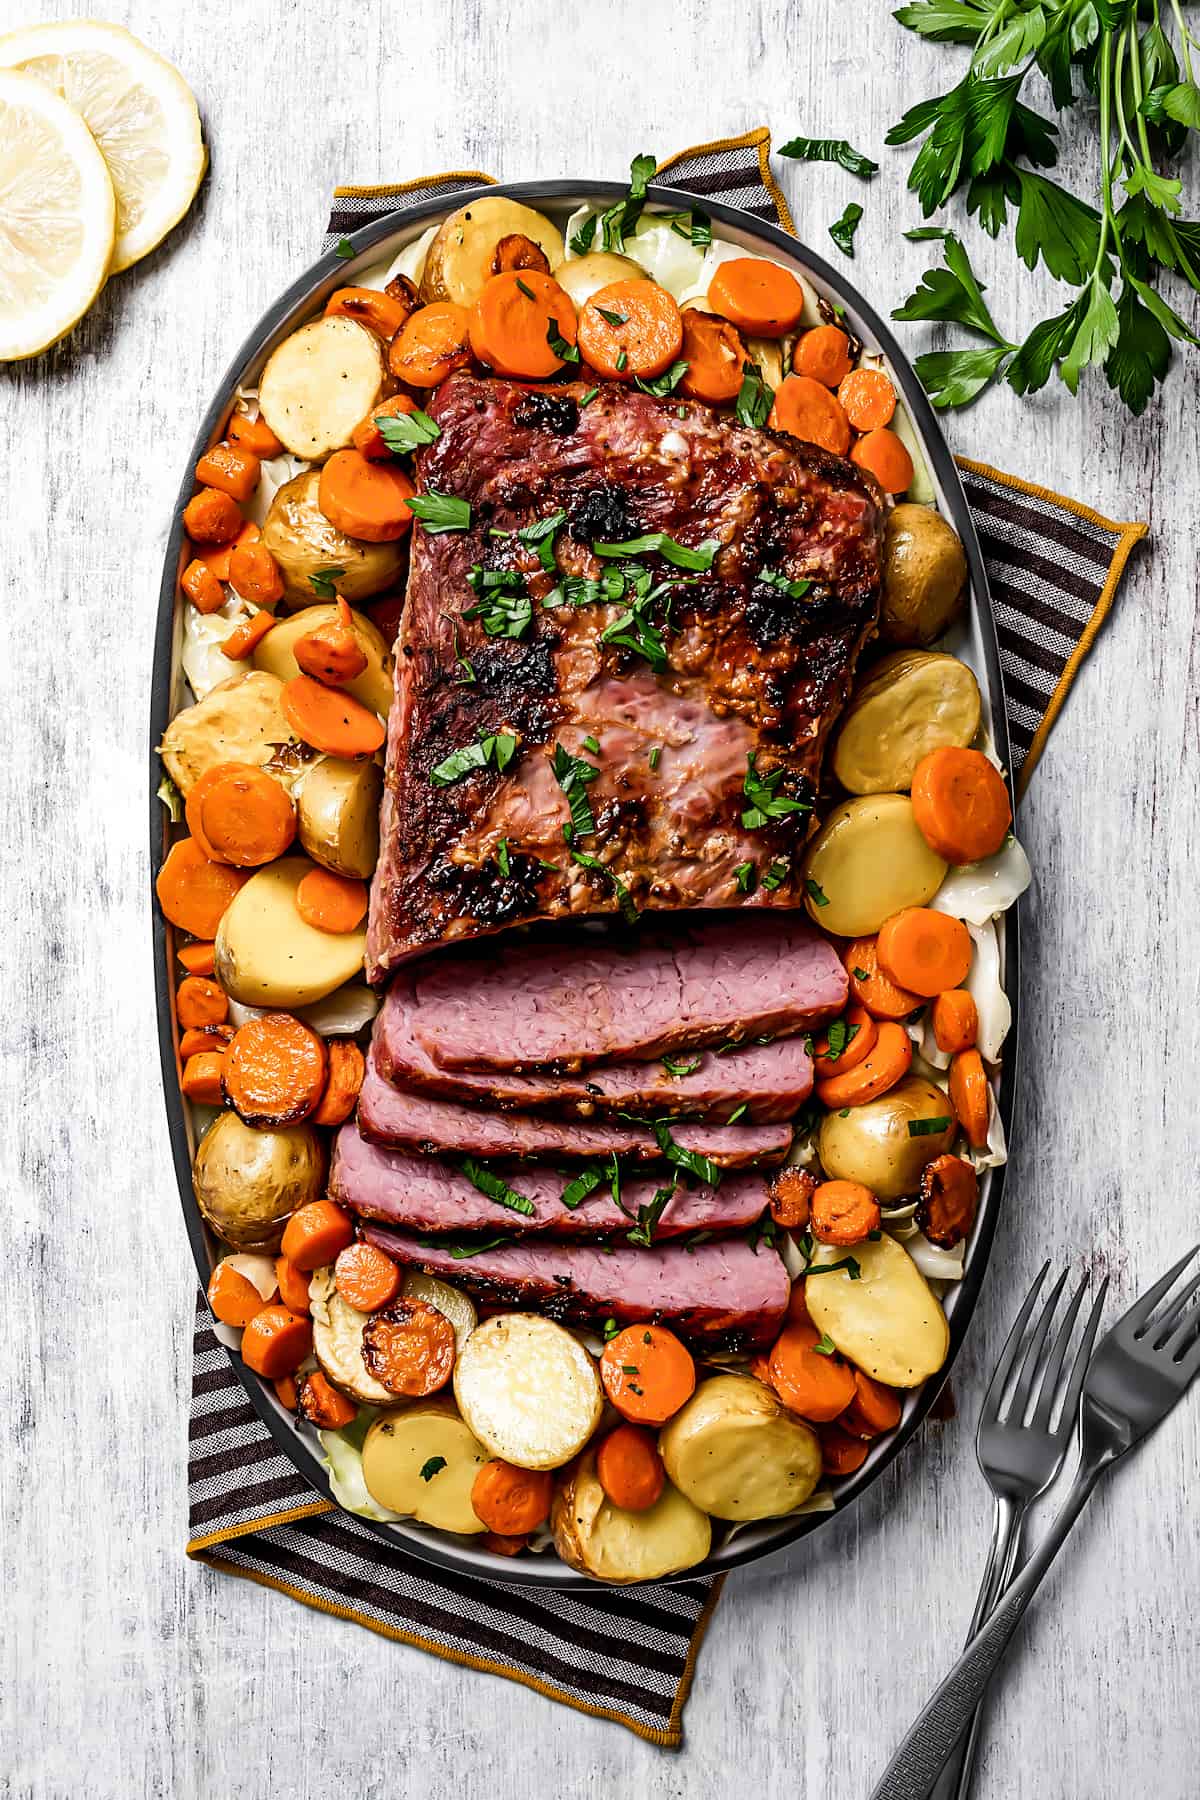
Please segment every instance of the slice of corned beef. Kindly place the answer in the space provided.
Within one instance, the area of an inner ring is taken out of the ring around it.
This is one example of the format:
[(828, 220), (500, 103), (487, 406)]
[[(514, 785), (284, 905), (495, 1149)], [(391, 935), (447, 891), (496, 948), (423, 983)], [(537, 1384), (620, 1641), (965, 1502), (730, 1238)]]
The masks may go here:
[[(570, 1207), (561, 1198), (579, 1178), (542, 1166), (513, 1164), (489, 1165), (485, 1178), (497, 1176), (514, 1195), (534, 1208), (527, 1214), (488, 1196), (457, 1163), (416, 1155), (365, 1141), (351, 1122), (338, 1133), (330, 1177), (330, 1194), (359, 1215), (425, 1234), (505, 1231), (577, 1239), (620, 1237), (629, 1231), (670, 1179), (635, 1178), (621, 1184), (619, 1206), (613, 1197), (606, 1172), (592, 1192)], [(661, 1212), (652, 1233), (657, 1240), (697, 1231), (743, 1231), (761, 1215), (767, 1203), (766, 1183), (761, 1173), (732, 1175), (719, 1186), (678, 1187)]]

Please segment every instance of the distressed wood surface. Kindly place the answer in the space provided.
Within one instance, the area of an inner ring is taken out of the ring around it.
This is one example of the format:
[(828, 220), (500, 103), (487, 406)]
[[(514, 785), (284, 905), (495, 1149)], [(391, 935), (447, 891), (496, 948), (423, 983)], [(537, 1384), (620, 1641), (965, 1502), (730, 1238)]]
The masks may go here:
[[(1196, 1235), (1198, 1021), (1197, 396), (1196, 359), (1138, 423), (1091, 377), (1075, 404), (1059, 388), (1023, 403), (1005, 390), (946, 425), (953, 447), (1085, 497), (1115, 517), (1149, 517), (1154, 531), (1053, 737), (1019, 822), (1038, 882), (1024, 912), (1023, 1082), (1005, 1210), (987, 1288), (955, 1380), (960, 1416), (929, 1428), (865, 1502), (787, 1562), (732, 1578), (704, 1649), (679, 1759), (510, 1685), (457, 1669), (184, 1560), (184, 1483), (192, 1276), (168, 1158), (153, 1028), (144, 789), (147, 692), (161, 548), (195, 420), (249, 324), (314, 255), (332, 187), (467, 165), (508, 177), (622, 174), (633, 150), (668, 150), (766, 120), (777, 136), (847, 134), (884, 163), (869, 189), (836, 168), (783, 168), (799, 227), (819, 245), (848, 198), (866, 203), (853, 275), (885, 311), (908, 290), (927, 257), (899, 234), (918, 220), (884, 129), (914, 97), (945, 90), (959, 53), (918, 44), (878, 5), (609, 1), (576, 11), (534, 0), (288, 2), (140, 0), (111, 10), (182, 68), (200, 96), (214, 167), (192, 216), (157, 255), (112, 283), (83, 327), (49, 358), (0, 373), (0, 447), (5, 475), (0, 800), (5, 836), (0, 1442), (0, 1790), (13, 1796), (389, 1796), (596, 1795), (722, 1800), (734, 1791), (861, 1800), (966, 1628), (987, 1535), (990, 1506), (971, 1451), (975, 1407), (1019, 1297), (1042, 1259), (1107, 1271), (1123, 1304)], [(1196, 1793), (1199, 1405), (1194, 1397), (1093, 1500), (1004, 1672), (986, 1734), (979, 1794), (1045, 1800)], [(969, 230), (999, 320), (1015, 329), (1059, 304), (1051, 282)], [(1066, 169), (1090, 191), (1091, 138), (1072, 121)], [(0, 0), (0, 29), (76, 7)]]

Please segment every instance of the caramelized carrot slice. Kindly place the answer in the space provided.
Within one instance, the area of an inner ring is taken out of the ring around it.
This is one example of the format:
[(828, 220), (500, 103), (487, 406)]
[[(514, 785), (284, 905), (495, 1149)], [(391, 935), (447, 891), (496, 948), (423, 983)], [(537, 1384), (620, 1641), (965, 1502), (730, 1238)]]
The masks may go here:
[(827, 387), (809, 376), (794, 374), (786, 377), (777, 392), (768, 422), (772, 429), (783, 431), (800, 440), (815, 444), (838, 455), (844, 455), (850, 444), (850, 428), (840, 403)]
[(384, 1311), (374, 1314), (362, 1332), (362, 1358), (370, 1373), (393, 1394), (420, 1397), (440, 1389), (451, 1378), (457, 1346), (453, 1326), (445, 1315), (425, 1302), (414, 1299), (399, 1299)]
[(241, 1344), (242, 1357), (247, 1366), (265, 1378), (273, 1381), (293, 1373), (312, 1351), (312, 1329), (310, 1320), (295, 1315), (282, 1305), (272, 1304), (262, 1308), (246, 1325)]
[(890, 1090), (907, 1073), (912, 1061), (912, 1042), (903, 1026), (893, 1021), (885, 1021), (879, 1025), (875, 1045), (859, 1065), (844, 1074), (815, 1082), (815, 1090), (823, 1105), (832, 1110), (861, 1105)]
[(682, 309), (682, 342), (679, 354), (687, 363), (687, 368), (678, 385), (678, 393), (711, 405), (725, 404), (737, 398), (743, 380), (743, 366), (748, 357), (746, 347), (735, 325), (717, 315), (694, 307)]
[(211, 860), (195, 840), (189, 837), (172, 845), (156, 879), (156, 892), (163, 914), (172, 924), (196, 937), (214, 940), (222, 916), (249, 875)]
[(874, 1018), (898, 1020), (915, 1011), (921, 1004), (921, 997), (896, 986), (879, 969), (875, 937), (853, 940), (843, 952), (842, 960), (850, 978), (850, 984), (855, 997)]
[(817, 1186), (812, 1196), (811, 1231), (820, 1242), (844, 1246), (860, 1243), (880, 1228), (881, 1216), (878, 1201), (869, 1188), (858, 1182), (838, 1179), (826, 1181)]
[(558, 373), (567, 360), (561, 352), (576, 343), (576, 317), (572, 299), (550, 275), (533, 270), (514, 270), (492, 275), (485, 282), (469, 318), (470, 346), (476, 357), (500, 375), (539, 379)]
[(614, 282), (600, 289), (587, 300), (579, 316), (579, 352), (590, 367), (610, 378), (620, 380), (648, 379), (664, 373), (679, 355), (683, 339), (683, 320), (674, 298), (654, 281), (640, 279)]
[(351, 318), (368, 328), (384, 342), (389, 343), (404, 326), (413, 309), (403, 301), (382, 291), (359, 287), (345, 287), (335, 291), (326, 303), (325, 317), (340, 316)]
[(802, 334), (797, 343), (792, 366), (795, 373), (813, 378), (831, 389), (837, 389), (850, 372), (850, 343), (847, 334), (835, 325), (821, 324)]
[(477, 1517), (492, 1531), (500, 1536), (513, 1537), (533, 1532), (548, 1519), (553, 1495), (553, 1475), (549, 1472), (522, 1469), (501, 1459), (492, 1459), (479, 1469), (472, 1487), (471, 1503)]
[(853, 1372), (837, 1353), (824, 1355), (816, 1347), (821, 1341), (821, 1335), (813, 1325), (788, 1324), (769, 1353), (769, 1369), (771, 1384), (788, 1409), (813, 1422), (829, 1421), (839, 1416), (854, 1398)]
[(247, 1124), (257, 1127), (280, 1127), (301, 1121), (315, 1110), (325, 1086), (327, 1065), (323, 1039), (300, 1020), (286, 1013), (268, 1013), (247, 1022), (235, 1033), (227, 1054), (224, 1075), (225, 1095)]

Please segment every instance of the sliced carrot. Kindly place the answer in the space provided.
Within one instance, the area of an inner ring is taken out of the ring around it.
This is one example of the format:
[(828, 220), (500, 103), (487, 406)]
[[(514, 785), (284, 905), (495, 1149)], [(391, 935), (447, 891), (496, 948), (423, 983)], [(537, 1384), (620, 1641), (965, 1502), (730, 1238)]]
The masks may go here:
[[(276, 560), (264, 544), (257, 540), (239, 541), (234, 544), (230, 558), (229, 578), (232, 586), (241, 597), (264, 608), (272, 608), (283, 597), (284, 585), (282, 573)], [(231, 654), (226, 643), (225, 654)]]
[(584, 361), (599, 373), (617, 380), (647, 379), (664, 373), (680, 354), (684, 329), (679, 307), (670, 293), (652, 280), (635, 279), (607, 284), (588, 299), (579, 316), (579, 348)]
[(953, 989), (936, 996), (931, 1012), (931, 1020), (935, 1041), (939, 1050), (947, 1055), (975, 1046), (978, 1029), (978, 1013), (976, 1003), (970, 992), (964, 989)]
[(814, 1176), (799, 1167), (785, 1167), (777, 1172), (769, 1181), (767, 1190), (769, 1210), (775, 1223), (789, 1230), (800, 1231), (806, 1229), (809, 1222), (812, 1194), (817, 1184)]
[(233, 1035), (233, 1027), (223, 1024), (204, 1027), (189, 1027), (181, 1033), (179, 1045), (180, 1058), (184, 1061), (193, 1056), (210, 1052), (223, 1053)]
[(224, 492), (240, 505), (246, 503), (253, 494), (260, 478), (260, 460), (254, 453), (243, 446), (223, 442), (216, 445), (198, 460), (195, 470), (195, 478), (201, 485)]
[(389, 343), (405, 324), (413, 309), (402, 301), (382, 291), (359, 287), (347, 287), (336, 290), (325, 305), (325, 317), (338, 316), (351, 318), (368, 328), (384, 342)]
[(341, 1125), (352, 1113), (365, 1076), (365, 1063), (362, 1051), (351, 1039), (327, 1039), (326, 1043), (329, 1071), (325, 1091), (317, 1108), (311, 1116), (313, 1124), (329, 1127)]
[(856, 1471), (865, 1461), (868, 1454), (868, 1445), (836, 1426), (829, 1425), (819, 1433), (823, 1473), (833, 1477), (843, 1477)]
[(646, 1323), (628, 1327), (611, 1338), (605, 1345), (600, 1364), (602, 1385), (612, 1405), (625, 1418), (638, 1424), (661, 1425), (681, 1408), (695, 1389), (696, 1374), (693, 1358), (678, 1337), (663, 1327)]
[(506, 271), (488, 276), (470, 313), (469, 336), (473, 354), (500, 375), (539, 379), (551, 376), (563, 368), (566, 360), (562, 352), (576, 343), (576, 321), (574, 303), (551, 275), (530, 269)]
[(214, 940), (222, 916), (249, 875), (211, 860), (193, 838), (185, 838), (171, 847), (155, 881), (156, 894), (164, 915), (172, 924), (196, 937)]
[(975, 1048), (958, 1053), (952, 1060), (949, 1076), (949, 1095), (956, 1117), (973, 1149), (983, 1149), (987, 1144), (989, 1113), (989, 1086), (981, 1057)]
[(815, 1091), (822, 1104), (832, 1110), (861, 1105), (890, 1090), (907, 1073), (912, 1061), (912, 1042), (903, 1026), (893, 1021), (884, 1021), (879, 1025), (875, 1044), (860, 1064), (844, 1074), (815, 1082)]
[[(276, 622), (271, 612), (264, 608), (236, 625), (233, 630), (220, 646), (222, 654), (231, 661), (247, 660), (274, 626)], [(270, 554), (258, 546), (254, 546), (253, 550), (265, 556)]]
[(712, 310), (729, 319), (744, 332), (770, 338), (782, 337), (799, 323), (805, 303), (804, 290), (795, 276), (778, 265), (759, 258), (736, 258), (721, 262), (708, 288), (708, 302)]
[(353, 429), (352, 442), (355, 448), (369, 460), (385, 460), (393, 454), (386, 442), (377, 422), (380, 417), (391, 417), (416, 411), (416, 403), (409, 395), (397, 394), (376, 404), (370, 413)]
[(226, 435), (230, 442), (250, 452), (262, 460), (277, 457), (282, 453), (284, 446), (261, 416), (251, 421), (248, 415), (235, 413), (229, 420)]
[(444, 1386), (450, 1378), (455, 1363), (456, 1343), (453, 1325), (445, 1315), (427, 1303), (416, 1299), (397, 1299), (388, 1309), (374, 1314), (362, 1331), (362, 1356), (369, 1372), (392, 1393), (414, 1397), (426, 1396)]
[(920, 1194), (915, 1216), (916, 1223), (930, 1241), (945, 1249), (952, 1249), (968, 1235), (974, 1223), (978, 1202), (978, 1178), (972, 1165), (966, 1159), (944, 1153), (927, 1164), (921, 1175)]
[(901, 1402), (896, 1390), (880, 1382), (859, 1368), (854, 1373), (856, 1392), (852, 1410), (858, 1415), (878, 1434), (893, 1430), (899, 1423), (902, 1409)]
[(219, 610), (224, 603), (225, 595), (220, 581), (204, 561), (200, 559), (193, 559), (184, 570), (180, 578), (181, 589), (198, 611), (207, 615)]
[(295, 1378), (291, 1375), (285, 1375), (275, 1380), (272, 1385), (277, 1398), (286, 1410), (293, 1412), (297, 1411), (298, 1401), (298, 1392)]
[(391, 297), (402, 302), (408, 306), (410, 312), (417, 310), (419, 303), (418, 290), (414, 282), (408, 277), (402, 274), (395, 274), (385, 285), (384, 291)]
[(412, 514), (407, 503), (416, 491), (410, 478), (396, 462), (370, 461), (354, 448), (337, 450), (322, 467), (318, 488), (318, 504), (321, 512), (337, 530), (357, 539), (372, 543), (392, 542), (402, 537), (411, 528)]
[(999, 851), (1011, 826), (1012, 814), (1008, 791), (1000, 774), (982, 751), (947, 746), (930, 752), (920, 760), (913, 773), (911, 793), (914, 819), (930, 846), (948, 861), (957, 865), (978, 861)]
[(283, 854), (294, 839), (297, 827), (295, 806), (283, 784), (260, 768), (245, 764), (218, 764), (205, 771), (193, 786), (186, 803), (185, 816), (193, 837), (214, 861), (240, 868), (258, 868)]
[(797, 1279), (792, 1286), (786, 1316), (789, 1324), (803, 1324), (811, 1326), (813, 1323), (806, 1304), (806, 1283), (804, 1279)]
[(348, 1246), (338, 1254), (334, 1267), (334, 1278), (337, 1291), (350, 1306), (363, 1313), (378, 1311), (392, 1303), (400, 1289), (403, 1276), (398, 1265), (380, 1248), (365, 1242), (359, 1242)]
[(840, 403), (828, 388), (811, 377), (802, 375), (788, 375), (777, 391), (768, 422), (772, 429), (783, 431), (800, 440), (815, 444), (838, 455), (844, 455), (850, 444), (850, 428)]
[(281, 696), (282, 711), (298, 738), (326, 754), (352, 759), (373, 754), (385, 740), (386, 728), (380, 719), (350, 695), (325, 686), (308, 675), (302, 674), (285, 683)]
[(520, 1468), (501, 1459), (491, 1459), (478, 1470), (472, 1488), (471, 1503), (477, 1517), (493, 1532), (500, 1536), (513, 1537), (534, 1531), (548, 1519), (553, 1495), (553, 1475), (547, 1471), (532, 1471)]
[(214, 973), (215, 963), (215, 944), (211, 941), (203, 941), (199, 940), (176, 948), (176, 956), (179, 961), (190, 974), (210, 976)]
[(242, 513), (230, 495), (212, 487), (205, 487), (186, 504), (183, 514), (183, 522), (188, 535), (197, 543), (208, 545), (220, 545), (231, 543), (238, 533), (243, 523)]
[(276, 1276), (280, 1297), (289, 1310), (299, 1315), (308, 1315), (311, 1310), (308, 1274), (295, 1267), (287, 1257), (280, 1255), (275, 1262)]
[(743, 339), (733, 324), (717, 315), (694, 307), (688, 307), (682, 310), (682, 342), (679, 354), (688, 366), (678, 385), (678, 393), (708, 404), (719, 405), (734, 400), (740, 391), (743, 379), (743, 367), (748, 355)]
[(821, 1334), (813, 1325), (791, 1324), (786, 1326), (770, 1352), (769, 1365), (771, 1384), (788, 1409), (813, 1422), (829, 1421), (839, 1416), (854, 1397), (853, 1372), (837, 1353), (823, 1354), (815, 1347), (821, 1342)]
[(850, 372), (850, 342), (846, 332), (834, 325), (822, 324), (803, 333), (797, 342), (792, 363), (792, 371), (798, 375), (809, 376), (831, 389), (837, 389)]
[(969, 970), (972, 952), (970, 935), (961, 920), (927, 907), (910, 907), (889, 918), (879, 930), (876, 947), (879, 965), (886, 976), (896, 984), (924, 997), (931, 997), (960, 985)]
[(336, 1389), (321, 1370), (315, 1370), (304, 1376), (298, 1384), (298, 1410), (305, 1419), (320, 1429), (337, 1430), (351, 1423), (357, 1415), (357, 1407)]
[(225, 1057), (220, 1051), (204, 1051), (191, 1055), (186, 1061), (180, 1079), (180, 1088), (185, 1097), (197, 1104), (219, 1106), (223, 1104), (223, 1076)]
[(366, 669), (369, 660), (354, 626), (351, 611), (345, 600), (338, 597), (338, 617), (329, 619), (298, 640), (294, 648), (296, 660), (301, 670), (327, 686), (341, 686), (353, 680)]
[(846, 1246), (862, 1242), (873, 1232), (880, 1230), (881, 1217), (879, 1204), (871, 1190), (861, 1183), (841, 1179), (827, 1181), (817, 1186), (812, 1198), (811, 1229), (814, 1237), (824, 1243)]
[(246, 520), (233, 539), (223, 545), (207, 546), (199, 559), (220, 582), (229, 581), (233, 553), (238, 546), (257, 542), (261, 537), (260, 528), (252, 521)]
[(228, 1016), (228, 999), (224, 992), (214, 981), (202, 976), (188, 976), (181, 982), (176, 994), (176, 1013), (180, 1025), (186, 1028), (223, 1024)]
[(312, 1351), (312, 1322), (291, 1312), (286, 1307), (273, 1303), (261, 1308), (245, 1327), (241, 1347), (242, 1360), (255, 1372), (272, 1381), (294, 1372)]
[(295, 903), (302, 920), (317, 929), (332, 934), (341, 934), (354, 930), (367, 912), (368, 892), (365, 883), (359, 880), (338, 875), (323, 868), (315, 867), (300, 880), (295, 892)]
[(480, 1547), (504, 1556), (513, 1557), (521, 1553), (529, 1544), (529, 1534), (508, 1535), (491, 1532), (485, 1532), (478, 1537)]
[(895, 389), (890, 379), (881, 369), (859, 368), (848, 372), (838, 385), (838, 397), (853, 428), (858, 431), (865, 432), (887, 426), (892, 419), (897, 401)]
[(851, 988), (857, 1000), (876, 1019), (902, 1019), (921, 1006), (921, 997), (896, 986), (879, 969), (875, 938), (864, 938), (852, 941), (843, 952), (842, 960), (850, 978)]
[(903, 442), (891, 429), (885, 427), (869, 431), (858, 439), (850, 453), (850, 460), (873, 475), (888, 494), (902, 495), (912, 483), (914, 472), (911, 456)]
[(512, 233), (498, 239), (492, 259), (491, 273), (498, 273), (517, 270), (535, 270), (542, 273), (550, 273), (549, 263), (545, 253), (538, 244), (524, 234)]
[(325, 1199), (308, 1203), (292, 1214), (284, 1229), (281, 1244), (282, 1254), (297, 1268), (305, 1272), (334, 1262), (340, 1251), (355, 1239), (354, 1224), (348, 1215), (332, 1201)]
[(625, 1511), (637, 1513), (649, 1510), (661, 1496), (665, 1481), (665, 1469), (654, 1439), (650, 1433), (629, 1423), (616, 1428), (601, 1441), (596, 1451), (596, 1472), (601, 1485), (613, 1505)]
[(301, 1020), (280, 1011), (251, 1019), (235, 1033), (227, 1054), (224, 1076), (225, 1095), (246, 1123), (258, 1128), (287, 1126), (306, 1118), (315, 1110), (324, 1089), (328, 1067), (323, 1039)]
[(219, 1321), (234, 1328), (244, 1328), (262, 1309), (264, 1304), (260, 1291), (245, 1277), (223, 1261), (217, 1263), (212, 1272), (207, 1289), (207, 1298), (210, 1309)]
[(387, 362), (391, 373), (409, 385), (423, 389), (436, 387), (453, 371), (466, 365), (470, 358), (470, 315), (465, 308), (450, 302), (436, 302), (414, 311), (390, 345)]
[(862, 1005), (849, 1006), (840, 1022), (843, 1028), (840, 1038), (843, 1047), (835, 1055), (831, 1050), (830, 1027), (814, 1041), (813, 1057), (816, 1073), (823, 1079), (845, 1073), (859, 1065), (874, 1047), (877, 1035), (876, 1022)]
[(768, 1356), (760, 1352), (751, 1358), (749, 1365), (749, 1373), (765, 1385), (770, 1387), (769, 1362)]

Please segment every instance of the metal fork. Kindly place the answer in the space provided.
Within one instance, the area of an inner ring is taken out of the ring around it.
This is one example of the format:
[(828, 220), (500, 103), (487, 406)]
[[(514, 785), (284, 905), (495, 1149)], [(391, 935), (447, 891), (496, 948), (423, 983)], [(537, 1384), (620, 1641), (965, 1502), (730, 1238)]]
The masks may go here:
[[(995, 1499), (992, 1544), (967, 1638), (970, 1644), (1001, 1592), (1009, 1585), (1020, 1553), (1022, 1524), (1030, 1505), (1049, 1487), (1061, 1469), (1074, 1432), (1081, 1389), (1092, 1352), (1108, 1284), (1101, 1285), (1063, 1386), (1063, 1369), (1087, 1285), (1086, 1278), (1077, 1288), (1051, 1345), (1047, 1348), (1051, 1325), (1067, 1279), (1065, 1269), (1053, 1287), (1026, 1342), (1026, 1332), (1049, 1269), (1047, 1262), (1037, 1275), (1012, 1328), (982, 1406), (976, 1439), (977, 1458)], [(965, 1736), (960, 1740), (935, 1790), (936, 1800), (965, 1800), (970, 1790), (982, 1713), (977, 1708)], [(1015, 1383), (1011, 1381), (1020, 1356)]]
[(1200, 1307), (1191, 1304), (1200, 1289), (1200, 1274), (1169, 1300), (1172, 1286), (1200, 1250), (1196, 1244), (1157, 1284), (1135, 1303), (1101, 1341), (1085, 1377), (1080, 1407), (1081, 1455), (1075, 1479), (1052, 1526), (1010, 1588), (1006, 1591), (909, 1731), (873, 1793), (870, 1800), (927, 1800), (952, 1750), (966, 1728), (1028, 1606), (1102, 1474), (1161, 1422), (1200, 1372)]

